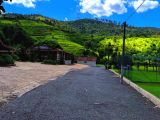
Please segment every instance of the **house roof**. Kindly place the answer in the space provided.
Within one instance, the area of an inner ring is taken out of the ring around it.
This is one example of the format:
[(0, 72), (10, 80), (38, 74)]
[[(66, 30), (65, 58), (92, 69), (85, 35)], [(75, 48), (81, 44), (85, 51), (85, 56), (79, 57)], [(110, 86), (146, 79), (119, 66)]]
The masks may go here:
[(47, 51), (58, 51), (63, 52), (63, 50), (58, 48), (55, 48), (55, 49), (45, 45), (41, 45), (43, 46), (37, 46), (32, 49), (36, 50), (40, 50), (44, 51), (42, 50)]
[(41, 51), (46, 51), (59, 52), (63, 52), (67, 54), (71, 54), (67, 52), (66, 53), (63, 49), (57, 48), (52, 48), (46, 45), (41, 45), (43, 46), (37, 46), (32, 48), (32, 50), (36, 51), (40, 50)]
[(40, 50), (38, 49), (43, 50), (51, 50), (53, 49), (45, 45), (42, 46), (37, 46), (33, 48), (36, 50)]

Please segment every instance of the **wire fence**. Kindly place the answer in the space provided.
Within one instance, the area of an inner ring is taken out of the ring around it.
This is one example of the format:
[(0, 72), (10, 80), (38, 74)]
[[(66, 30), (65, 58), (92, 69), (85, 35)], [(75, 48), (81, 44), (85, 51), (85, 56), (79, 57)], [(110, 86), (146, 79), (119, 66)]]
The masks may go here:
[(147, 83), (159, 83), (160, 85), (160, 64), (155, 64), (157, 65), (153, 64), (155, 65), (151, 64), (153, 65), (139, 65), (135, 66), (137, 65), (131, 67), (131, 68), (129, 67), (130, 65), (125, 66), (124, 69), (124, 76), (128, 78), (134, 82)]

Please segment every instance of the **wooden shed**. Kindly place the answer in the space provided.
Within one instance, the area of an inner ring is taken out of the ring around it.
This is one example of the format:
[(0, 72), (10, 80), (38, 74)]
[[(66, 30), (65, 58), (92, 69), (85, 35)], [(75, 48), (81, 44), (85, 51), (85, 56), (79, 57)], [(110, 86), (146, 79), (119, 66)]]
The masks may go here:
[(48, 59), (56, 60), (58, 61), (63, 60), (65, 64), (71, 64), (71, 56), (72, 56), (71, 54), (66, 52), (62, 49), (56, 48), (52, 48), (48, 46), (44, 45), (42, 46), (37, 46), (33, 48), (32, 47), (31, 54), (32, 52), (36, 52), (36, 53), (38, 56), (41, 62), (42, 61)]

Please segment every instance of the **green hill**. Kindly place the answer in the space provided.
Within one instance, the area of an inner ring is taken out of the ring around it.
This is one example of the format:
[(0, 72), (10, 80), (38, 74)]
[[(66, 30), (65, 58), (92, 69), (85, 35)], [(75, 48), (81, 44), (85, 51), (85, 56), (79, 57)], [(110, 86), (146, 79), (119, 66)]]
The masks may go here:
[[(11, 32), (7, 34), (11, 34), (9, 36), (7, 35), (3, 35), (1, 36), (5, 37), (4, 42), (11, 41), (8, 43), (12, 45), (10, 46), (13, 46), (13, 38), (19, 30), (23, 31), (26, 36), (30, 37), (30, 38), (33, 43), (33, 46), (38, 44), (38, 45), (42, 44), (46, 44), (50, 46), (54, 47), (58, 46), (62, 48), (67, 52), (71, 53), (77, 56), (82, 54), (84, 47), (81, 45), (77, 43), (71, 41), (71, 40), (76, 41), (77, 35), (72, 35), (68, 32), (70, 31), (65, 31), (57, 26), (50, 25), (45, 23), (44, 21), (38, 20), (37, 21), (28, 19), (8, 19), (4, 18), (0, 20), (1, 31), (3, 31), (2, 34), (6, 29), (6, 32)], [(76, 47), (76, 51), (75, 49)], [(63, 41), (65, 42), (62, 42)]]
[[(67, 52), (75, 55), (76, 56), (82, 56), (86, 49), (90, 49), (89, 51), (95, 52), (99, 52), (99, 59), (101, 59), (105, 56), (107, 52), (105, 50), (107, 46), (106, 42), (109, 43), (113, 43), (113, 41), (117, 41), (113, 45), (114, 49), (118, 48), (120, 53), (121, 49), (121, 40), (123, 32), (122, 25), (114, 21), (103, 19), (104, 20), (98, 19), (83, 19), (72, 21), (60, 21), (39, 15), (31, 15), (11, 14), (6, 14), (4, 18), (0, 18), (0, 36), (6, 44), (12, 46), (18, 50), (23, 50), (27, 49), (32, 46), (41, 45), (46, 45), (57, 48), (55, 47), (63, 48)], [(151, 41), (160, 35), (160, 29), (156, 28), (140, 28), (127, 25), (127, 37), (129, 42), (135, 46), (129, 46), (128, 48), (132, 47), (132, 49), (128, 52), (136, 54), (133, 50), (137, 52), (138, 47), (137, 46), (141, 46), (139, 49), (143, 46), (143, 49), (146, 49), (146, 48), (146, 46), (150, 46), (152, 45), (152, 42), (145, 42), (146, 45), (141, 45), (147, 38)], [(157, 45), (160, 43), (153, 43)], [(149, 47), (147, 49), (151, 49)], [(119, 45), (119, 47), (116, 46)], [(142, 51), (147, 52), (148, 51)]]
[[(117, 21), (112, 21), (105, 19), (104, 20), (98, 19), (81, 19), (79, 20), (66, 22), (77, 31), (83, 33), (90, 34), (94, 34), (104, 36), (110, 36), (121, 35), (123, 30), (121, 23), (115, 22)], [(149, 37), (155, 35), (160, 34), (160, 29), (158, 28), (141, 27), (137, 27), (129, 26), (128, 24), (127, 29), (127, 36), (130, 37)]]

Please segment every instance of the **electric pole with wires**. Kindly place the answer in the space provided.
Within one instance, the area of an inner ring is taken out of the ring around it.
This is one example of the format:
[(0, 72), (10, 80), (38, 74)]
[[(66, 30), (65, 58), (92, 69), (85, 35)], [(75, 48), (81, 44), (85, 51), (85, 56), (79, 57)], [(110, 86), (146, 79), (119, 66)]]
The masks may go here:
[(121, 81), (120, 81), (122, 85), (123, 83), (124, 69), (124, 67), (125, 63), (124, 65), (125, 52), (125, 46), (126, 32), (126, 22), (124, 22), (123, 25), (123, 45), (122, 52), (121, 65)]
[(138, 10), (145, 2), (147, 0), (143, 0), (142, 2), (133, 13), (129, 16), (128, 17), (123, 24), (123, 43), (122, 52), (121, 65), (121, 76), (120, 83), (123, 84), (124, 70), (125, 65), (124, 67), (125, 64), (125, 48), (126, 34), (126, 30), (127, 22), (130, 18), (131, 20), (131, 17), (135, 16), (134, 15)]

